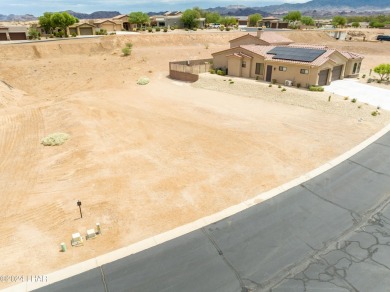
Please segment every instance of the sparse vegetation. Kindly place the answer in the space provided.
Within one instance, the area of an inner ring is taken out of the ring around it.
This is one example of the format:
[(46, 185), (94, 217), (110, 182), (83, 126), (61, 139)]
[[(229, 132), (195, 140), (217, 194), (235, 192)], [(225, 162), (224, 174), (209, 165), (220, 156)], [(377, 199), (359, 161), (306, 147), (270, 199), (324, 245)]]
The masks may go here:
[(276, 79), (272, 79), (272, 84), (276, 84), (277, 80)]
[(309, 87), (309, 91), (322, 92), (324, 91), (324, 88), (321, 86), (315, 86), (313, 85)]
[(356, 103), (357, 99), (355, 98), (354, 97), (351, 101), (352, 103)]
[(145, 85), (149, 83), (150, 82), (149, 78), (145, 77), (140, 77), (142, 78), (138, 79), (137, 84), (140, 85)]
[(130, 48), (126, 47), (124, 47), (123, 49), (122, 47), (122, 52), (124, 56), (129, 56), (131, 51), (130, 52)]
[(348, 100), (350, 98), (347, 96), (343, 98), (345, 99), (343, 100)]
[(61, 145), (67, 140), (70, 138), (70, 135), (66, 133), (65, 133), (57, 132), (59, 133), (54, 133), (47, 136), (41, 140), (41, 144), (42, 144), (45, 146), (56, 146)]
[(328, 100), (329, 103), (331, 100), (331, 95), (329, 95)]
[(225, 72), (221, 70), (217, 70), (217, 75), (219, 75), (224, 76), (225, 74)]
[(214, 69), (211, 69), (209, 70), (210, 74), (215, 74), (216, 73)]
[(288, 89), (284, 88), (281, 88), (283, 89), (280, 91), (284, 92)]
[(301, 83), (297, 83), (296, 86), (298, 88), (300, 88), (301, 87)]

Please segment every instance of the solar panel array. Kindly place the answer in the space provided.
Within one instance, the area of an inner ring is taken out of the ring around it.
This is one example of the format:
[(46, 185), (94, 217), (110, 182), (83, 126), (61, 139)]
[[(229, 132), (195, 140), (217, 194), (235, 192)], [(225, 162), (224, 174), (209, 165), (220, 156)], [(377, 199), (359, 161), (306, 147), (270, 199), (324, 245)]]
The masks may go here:
[(287, 47), (276, 47), (266, 53), (270, 54), (274, 54), (273, 59), (277, 59), (288, 60), (306, 62), (311, 62), (313, 61), (326, 52), (326, 50), (320, 49), (301, 48)]

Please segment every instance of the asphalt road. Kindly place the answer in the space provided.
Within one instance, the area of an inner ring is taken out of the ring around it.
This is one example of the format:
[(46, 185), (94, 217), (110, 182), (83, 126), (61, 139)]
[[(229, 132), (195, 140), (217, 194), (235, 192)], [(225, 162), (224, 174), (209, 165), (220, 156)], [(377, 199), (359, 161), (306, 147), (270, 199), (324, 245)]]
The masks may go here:
[(390, 133), (387, 134), (354, 156), (328, 171), (267, 201), (235, 215), (160, 245), (40, 289), (37, 291), (160, 291), (218, 291), (222, 292), (237, 291), (333, 291), (389, 291), (390, 279)]

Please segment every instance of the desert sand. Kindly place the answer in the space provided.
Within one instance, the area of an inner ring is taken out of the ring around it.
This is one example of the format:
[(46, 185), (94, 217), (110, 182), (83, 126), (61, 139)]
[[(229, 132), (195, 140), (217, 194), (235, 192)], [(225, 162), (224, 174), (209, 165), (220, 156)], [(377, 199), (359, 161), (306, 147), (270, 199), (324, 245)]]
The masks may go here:
[[(199, 31), (188, 33), (162, 33), (69, 40), (0, 46), (0, 91), (0, 185), (2, 196), (0, 230), (0, 270), (2, 275), (42, 275), (133, 243), (221, 210), (293, 179), (323, 164), (348, 150), (373, 134), (389, 122), (390, 114), (384, 111), (377, 117), (370, 116), (374, 108), (364, 104), (354, 104), (334, 95), (329, 103), (327, 94), (289, 88), (285, 93), (265, 83), (235, 78), (233, 85), (223, 80), (230, 78), (203, 74), (198, 82), (193, 84), (168, 79), (168, 61), (209, 58), (211, 53), (228, 47), (228, 40), (244, 34), (240, 32), (211, 33)], [(390, 43), (353, 41), (349, 42), (336, 41), (322, 32), (291, 31), (282, 33), (299, 43), (319, 43), (365, 55), (361, 73), (368, 74), (369, 70), (380, 63), (390, 63)], [(93, 228), (96, 222), (101, 223), (103, 235), (78, 248), (70, 246), (71, 234)], [(72, 137), (61, 146), (45, 147), (39, 141), (52, 132), (66, 132)], [(128, 41), (134, 45), (131, 57), (122, 57), (121, 50)], [(142, 75), (151, 79), (149, 85), (140, 86), (135, 83)], [(61, 242), (67, 243), (68, 251), (64, 253), (59, 251)], [(83, 219), (79, 216), (78, 199), (82, 202)], [(0, 289), (15, 283), (0, 283)]]

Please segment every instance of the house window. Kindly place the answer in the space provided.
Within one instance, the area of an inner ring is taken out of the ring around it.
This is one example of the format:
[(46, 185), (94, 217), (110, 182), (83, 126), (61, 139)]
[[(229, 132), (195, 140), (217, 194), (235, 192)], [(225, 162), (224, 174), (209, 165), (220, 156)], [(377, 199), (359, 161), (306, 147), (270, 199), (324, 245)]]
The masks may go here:
[(300, 73), (303, 74), (309, 74), (309, 70), (307, 69), (300, 69)]
[(352, 74), (358, 73), (356, 72), (357, 70), (357, 65), (359, 64), (355, 63), (353, 67), (353, 71)]
[(246, 61), (242, 61), (242, 68), (246, 68)]
[(287, 71), (287, 67), (281, 66), (279, 66), (279, 71)]
[(264, 64), (262, 63), (256, 63), (255, 74), (259, 75), (263, 75), (264, 69)]

